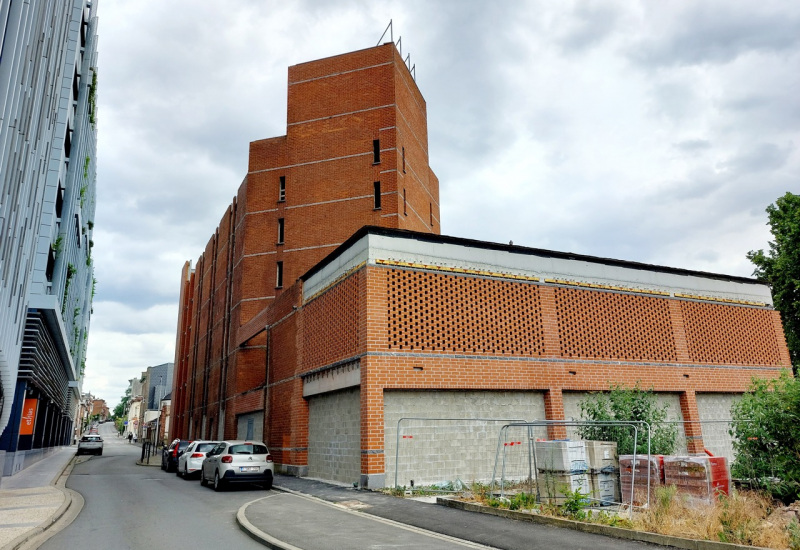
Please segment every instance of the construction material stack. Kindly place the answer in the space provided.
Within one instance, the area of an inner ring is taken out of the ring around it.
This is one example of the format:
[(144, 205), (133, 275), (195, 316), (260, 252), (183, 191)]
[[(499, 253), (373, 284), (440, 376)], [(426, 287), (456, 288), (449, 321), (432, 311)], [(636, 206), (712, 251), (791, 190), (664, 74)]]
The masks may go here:
[(619, 464), (617, 456), (617, 443), (604, 441), (585, 441), (587, 459), (591, 488), (592, 499), (602, 506), (610, 505), (620, 502), (619, 487)]
[(621, 502), (627, 504), (642, 505), (648, 501), (648, 484), (651, 498), (656, 488), (664, 485), (664, 455), (640, 455), (636, 454), (634, 459), (634, 455), (620, 455), (619, 459), (620, 473)]
[(683, 456), (666, 456), (664, 462), (665, 485), (675, 485), (680, 493), (699, 499), (710, 501), (721, 493), (727, 495), (730, 487), (730, 478), (725, 457), (695, 456), (691, 457)]
[(577, 491), (584, 494), (591, 494), (591, 486), (588, 473), (585, 441), (560, 440), (552, 441), (534, 441), (534, 458), (537, 471), (537, 481), (540, 499), (546, 502), (557, 504), (562, 504)]

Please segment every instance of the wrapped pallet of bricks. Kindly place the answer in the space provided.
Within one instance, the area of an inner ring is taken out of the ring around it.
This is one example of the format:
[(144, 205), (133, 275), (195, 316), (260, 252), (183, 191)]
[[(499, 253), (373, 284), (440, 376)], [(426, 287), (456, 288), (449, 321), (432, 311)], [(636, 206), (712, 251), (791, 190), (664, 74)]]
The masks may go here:
[[(569, 473), (549, 471), (540, 471), (537, 475), (537, 483), (541, 501), (546, 503), (560, 505), (573, 498), (577, 490), (583, 495), (587, 495), (591, 494), (591, 483), (588, 473)], [(587, 498), (582, 502), (588, 506), (592, 502)]]
[(548, 471), (566, 473), (584, 473), (588, 470), (585, 441), (566, 440), (534, 441), (534, 458), (537, 471)]
[(650, 498), (652, 497), (656, 488), (664, 485), (664, 455), (647, 455), (637, 454), (634, 461), (634, 455), (619, 455), (621, 501), (626, 504), (631, 504), (633, 494), (633, 504), (642, 505), (647, 502), (648, 494), (648, 482)]
[(540, 497), (542, 501), (554, 504), (562, 504), (578, 491), (583, 494), (591, 495), (591, 483), (587, 474), (588, 468), (586, 460), (586, 448), (583, 441), (559, 440), (534, 442), (534, 458), (537, 471), (537, 481)]
[(665, 485), (675, 485), (680, 493), (702, 500), (709, 501), (721, 494), (729, 494), (730, 480), (726, 459), (722, 457), (694, 456), (695, 457), (666, 456), (664, 461)]
[(617, 443), (604, 441), (585, 441), (586, 451), (591, 487), (591, 495), (594, 503), (603, 506), (611, 505), (620, 502), (619, 485), (619, 464), (617, 456)]

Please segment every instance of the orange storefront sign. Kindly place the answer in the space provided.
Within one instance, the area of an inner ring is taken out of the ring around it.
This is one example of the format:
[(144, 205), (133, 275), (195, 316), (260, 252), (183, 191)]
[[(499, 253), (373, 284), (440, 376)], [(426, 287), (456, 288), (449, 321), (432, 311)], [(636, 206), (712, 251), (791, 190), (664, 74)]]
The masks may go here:
[(35, 397), (31, 399), (25, 399), (22, 413), (22, 417), (20, 427), (20, 435), (33, 435), (36, 412), (38, 401)]

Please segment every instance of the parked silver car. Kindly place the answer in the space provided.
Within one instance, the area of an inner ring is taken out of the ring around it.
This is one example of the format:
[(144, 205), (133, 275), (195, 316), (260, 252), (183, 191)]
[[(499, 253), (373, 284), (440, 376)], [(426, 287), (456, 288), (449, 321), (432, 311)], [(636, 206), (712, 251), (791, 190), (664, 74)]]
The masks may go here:
[(203, 460), (206, 458), (207, 452), (213, 449), (219, 442), (217, 441), (192, 441), (178, 459), (178, 464), (176, 470), (177, 475), (188, 479), (196, 474), (199, 475)]
[(231, 483), (253, 483), (260, 484), (266, 489), (271, 489), (273, 482), (274, 463), (265, 444), (261, 442), (235, 440), (219, 442), (208, 454), (202, 465), (200, 474), (201, 484), (205, 486), (211, 481), (215, 490), (220, 491), (227, 485)]
[(77, 451), (77, 455), (90, 454), (102, 455), (103, 451), (103, 439), (98, 435), (83, 435), (78, 443)]

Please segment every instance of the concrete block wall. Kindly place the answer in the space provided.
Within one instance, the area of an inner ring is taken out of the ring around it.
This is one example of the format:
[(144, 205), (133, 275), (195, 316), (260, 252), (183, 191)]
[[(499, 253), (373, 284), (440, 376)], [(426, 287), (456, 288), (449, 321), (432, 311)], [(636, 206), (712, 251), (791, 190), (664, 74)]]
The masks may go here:
[(732, 438), (728, 432), (730, 425), (726, 422), (710, 422), (714, 421), (731, 419), (731, 407), (741, 398), (741, 394), (705, 393), (699, 393), (697, 397), (697, 403), (703, 436), (704, 447), (717, 456), (725, 456), (728, 460), (729, 464), (736, 458), (732, 442)]
[[(424, 417), (431, 420), (405, 420), (400, 425), (398, 480), (399, 486), (409, 486), (412, 479), (417, 486), (459, 480), (468, 484), (474, 481), (489, 481), (494, 467), (500, 429), (506, 423), (513, 420), (544, 418), (544, 401), (542, 392), (530, 391), (430, 391), (388, 390), (384, 392), (384, 445), (386, 464), (386, 486), (394, 486), (398, 422), (401, 418)], [(467, 419), (495, 419), (494, 423)], [(458, 420), (432, 420), (437, 418)]]
[(308, 441), (308, 476), (347, 483), (359, 482), (360, 474), (360, 435), (361, 431), (360, 414), (360, 388), (353, 388), (315, 396), (309, 398)]

